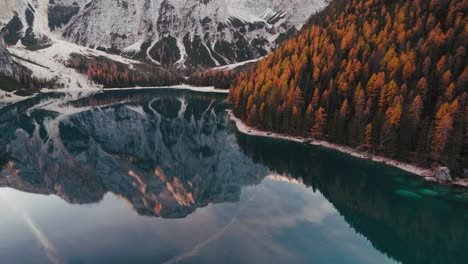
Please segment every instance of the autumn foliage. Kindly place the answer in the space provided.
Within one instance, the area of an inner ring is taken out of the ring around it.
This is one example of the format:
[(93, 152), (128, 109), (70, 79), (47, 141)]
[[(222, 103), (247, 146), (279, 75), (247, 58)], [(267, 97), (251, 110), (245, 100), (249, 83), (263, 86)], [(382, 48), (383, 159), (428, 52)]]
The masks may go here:
[(231, 70), (217, 70), (213, 69), (195, 73), (190, 76), (185, 82), (188, 84), (198, 86), (213, 86), (220, 89), (229, 89), (230, 87), (235, 81), (238, 75), (237, 71)]
[(180, 79), (176, 73), (171, 72), (156, 65), (144, 64), (127, 65), (119, 62), (114, 61), (104, 57), (89, 57), (77, 54), (72, 54), (70, 59), (67, 62), (67, 67), (73, 68), (81, 73), (86, 74), (89, 80), (101, 84), (106, 88), (132, 87), (137, 86), (162, 86), (178, 84), (180, 83)]
[(448, 166), (460, 175), (467, 166), (468, 78), (468, 20), (467, 15), (468, 1), (464, 0), (401, 0), (397, 1), (381, 0), (335, 0), (323, 11), (313, 16), (304, 29), (249, 71), (241, 74), (231, 90), (229, 99), (233, 105), (235, 114), (250, 125), (261, 129), (290, 134), (324, 139), (341, 144), (357, 147), (398, 159), (428, 166), (435, 162)]

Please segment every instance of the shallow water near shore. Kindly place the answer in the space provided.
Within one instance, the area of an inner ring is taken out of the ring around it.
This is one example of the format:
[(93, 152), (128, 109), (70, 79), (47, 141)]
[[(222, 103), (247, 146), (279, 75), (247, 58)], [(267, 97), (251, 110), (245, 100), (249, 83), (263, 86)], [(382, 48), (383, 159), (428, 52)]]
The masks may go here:
[(437, 185), (395, 168), (351, 157), (335, 151), (281, 140), (249, 136), (238, 132), (235, 125), (227, 119), (225, 95), (178, 90), (132, 90), (99, 92), (82, 97), (56, 93), (47, 93), (0, 109), (0, 263), (308, 263), (463, 263), (468, 257), (468, 194), (466, 190)]

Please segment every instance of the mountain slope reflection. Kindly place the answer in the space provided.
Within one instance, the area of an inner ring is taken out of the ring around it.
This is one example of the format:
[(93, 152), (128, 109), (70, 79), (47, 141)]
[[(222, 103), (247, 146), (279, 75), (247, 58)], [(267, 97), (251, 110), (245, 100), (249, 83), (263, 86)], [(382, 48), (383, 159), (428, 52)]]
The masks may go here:
[(399, 170), (363, 160), (355, 159), (334, 151), (269, 139), (238, 135), (238, 143), (247, 155), (255, 161), (278, 173), (302, 180), (307, 185), (320, 192), (339, 212), (349, 225), (368, 239), (376, 249), (403, 263), (461, 263), (460, 260), (468, 259), (468, 252), (465, 247), (468, 243), (468, 193), (462, 189), (453, 189), (428, 183)]
[(112, 192), (128, 202), (139, 214), (159, 216), (166, 218), (183, 218), (198, 208), (214, 203), (234, 202), (239, 200), (242, 186), (258, 184), (268, 172), (262, 166), (256, 165), (240, 151), (234, 134), (227, 129), (224, 96), (208, 95), (199, 96), (191, 92), (142, 90), (138, 91), (126, 91), (106, 92), (79, 99), (61, 98), (58, 103), (49, 104), (47, 98), (35, 103), (24, 112), (24, 107), (16, 106), (23, 111), (12, 117), (11, 110), (0, 119), (6, 121), (0, 125), (2, 157), (3, 169), (0, 175), (0, 185), (38, 194), (54, 194), (71, 203), (83, 204), (101, 201), (106, 192)]

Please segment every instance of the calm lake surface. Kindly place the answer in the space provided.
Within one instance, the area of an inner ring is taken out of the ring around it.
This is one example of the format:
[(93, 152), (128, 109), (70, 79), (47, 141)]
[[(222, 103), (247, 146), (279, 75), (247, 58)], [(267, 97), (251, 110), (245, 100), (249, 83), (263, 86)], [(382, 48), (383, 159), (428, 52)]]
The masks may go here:
[(417, 177), (396, 169), (354, 158), (329, 150), (284, 141), (241, 135), (226, 118), (225, 95), (175, 90), (148, 90), (146, 89), (70, 95), (55, 93), (44, 94), (0, 109), (0, 263), (417, 263), (465, 263), (468, 258), (468, 192), (462, 189), (452, 189), (424, 182)]

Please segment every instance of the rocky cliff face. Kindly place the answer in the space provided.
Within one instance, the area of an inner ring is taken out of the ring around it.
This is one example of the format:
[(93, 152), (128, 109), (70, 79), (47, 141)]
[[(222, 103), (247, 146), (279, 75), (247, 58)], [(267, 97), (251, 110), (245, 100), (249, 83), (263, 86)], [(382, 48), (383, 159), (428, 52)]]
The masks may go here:
[[(2, 10), (0, 10), (0, 30), (4, 37), (6, 44), (10, 46), (21, 44), (26, 47), (33, 49), (40, 48), (47, 45), (50, 40), (48, 36), (49, 31), (48, 26), (48, 1), (44, 0), (24, 1), (26, 0), (14, 1), (8, 1), (4, 0), (2, 3)], [(4, 5), (3, 2), (7, 2)]]
[(266, 0), (257, 1), (245, 0), (241, 1), (227, 0), (196, 1), (192, 0), (138, 0), (134, 1), (118, 0), (102, 0), (88, 2), (65, 28), (63, 35), (68, 40), (81, 45), (121, 52), (130, 56), (137, 56), (157, 61), (167, 65), (173, 64), (209, 67), (253, 59), (265, 55), (273, 48), (278, 37), (300, 27), (310, 15), (324, 6), (324, 0), (292, 0), (288, 1)]
[(0, 36), (0, 74), (6, 77), (8, 77), (13, 78), (14, 74), (14, 71), (13, 62), (11, 59), (9, 54), (4, 45), (3, 39)]

